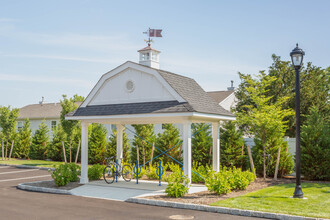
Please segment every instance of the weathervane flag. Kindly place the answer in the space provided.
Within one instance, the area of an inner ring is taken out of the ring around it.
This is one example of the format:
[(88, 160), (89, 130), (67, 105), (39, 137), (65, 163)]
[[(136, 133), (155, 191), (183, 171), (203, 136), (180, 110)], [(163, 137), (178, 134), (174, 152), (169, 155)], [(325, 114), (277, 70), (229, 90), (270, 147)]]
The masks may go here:
[(149, 37), (162, 37), (161, 33), (162, 31), (162, 29), (149, 29)]

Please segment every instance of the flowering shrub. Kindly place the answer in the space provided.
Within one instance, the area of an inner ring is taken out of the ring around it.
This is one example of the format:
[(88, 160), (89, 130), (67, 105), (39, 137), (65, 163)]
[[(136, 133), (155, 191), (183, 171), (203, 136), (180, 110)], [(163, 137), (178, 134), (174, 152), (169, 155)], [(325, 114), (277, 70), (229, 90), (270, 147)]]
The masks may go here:
[(56, 185), (59, 186), (64, 186), (68, 184), (69, 182), (73, 182), (78, 180), (78, 176), (77, 175), (78, 173), (76, 167), (78, 165), (72, 164), (74, 165), (69, 164), (65, 163), (67, 164), (62, 164), (56, 167), (54, 171), (51, 174), (52, 178), (53, 178)]

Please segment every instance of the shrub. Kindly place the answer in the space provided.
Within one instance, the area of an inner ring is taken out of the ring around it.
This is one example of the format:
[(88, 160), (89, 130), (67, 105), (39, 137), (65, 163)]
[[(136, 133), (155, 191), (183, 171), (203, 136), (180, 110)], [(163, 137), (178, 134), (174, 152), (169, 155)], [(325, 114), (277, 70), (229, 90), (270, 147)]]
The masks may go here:
[(212, 172), (211, 175), (210, 175), (206, 178), (205, 183), (206, 186), (210, 192), (214, 192), (219, 195), (224, 194), (231, 192), (231, 187), (225, 172), (220, 172), (218, 173)]
[(207, 163), (204, 167), (200, 162), (194, 161), (193, 160), (192, 167), (192, 171), (195, 171), (193, 172), (192, 173), (192, 182), (197, 183), (203, 183), (205, 182), (205, 178), (212, 172), (212, 166), (209, 166)]
[(104, 161), (106, 146), (107, 138), (106, 140), (107, 132), (107, 131), (104, 125), (100, 124), (94, 124), (94, 123), (89, 126), (89, 131), (88, 150), (88, 161), (92, 164), (98, 163), (102, 163)]
[(94, 165), (88, 168), (88, 176), (89, 180), (98, 180), (102, 177), (104, 168), (105, 168), (105, 166), (98, 164), (94, 164)]
[(184, 196), (188, 191), (189, 187), (188, 184), (189, 182), (187, 176), (181, 176), (181, 172), (177, 172), (177, 171), (171, 174), (168, 179), (168, 184), (165, 190), (165, 194), (166, 193), (168, 197), (174, 197), (176, 198)]
[(222, 167), (222, 169), (217, 173), (213, 172), (209, 174), (205, 181), (207, 187), (210, 192), (214, 192), (220, 195), (221, 194), (225, 194), (237, 189), (242, 190), (247, 188), (249, 184), (255, 180), (255, 176), (252, 172), (246, 171), (242, 172), (240, 168), (233, 167), (232, 169), (227, 169), (226, 167)]
[(148, 179), (158, 179), (159, 177), (157, 175), (156, 170), (157, 172), (157, 167), (151, 166), (149, 164), (149, 168), (147, 168), (146, 177), (147, 175)]
[(330, 119), (329, 115), (322, 115), (316, 107), (311, 107), (310, 113), (307, 117), (305, 126), (302, 126), (301, 141), (301, 167), (302, 173), (306, 179), (315, 180), (330, 180), (330, 140), (329, 136), (330, 132)]
[(78, 180), (78, 171), (77, 173), (78, 166), (74, 164), (62, 164), (58, 166), (57, 166), (53, 172), (51, 174), (52, 178), (53, 178), (56, 185), (59, 186), (64, 186), (68, 184), (70, 182), (74, 182)]

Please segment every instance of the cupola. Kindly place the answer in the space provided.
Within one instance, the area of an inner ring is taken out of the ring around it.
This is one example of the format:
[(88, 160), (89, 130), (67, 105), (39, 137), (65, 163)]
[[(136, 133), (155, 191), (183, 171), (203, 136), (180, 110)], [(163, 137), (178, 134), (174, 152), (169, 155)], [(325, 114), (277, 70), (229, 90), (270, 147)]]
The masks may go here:
[(149, 42), (148, 46), (138, 51), (139, 53), (139, 64), (154, 68), (159, 69), (159, 57), (160, 51), (158, 51), (150, 47), (150, 43)]

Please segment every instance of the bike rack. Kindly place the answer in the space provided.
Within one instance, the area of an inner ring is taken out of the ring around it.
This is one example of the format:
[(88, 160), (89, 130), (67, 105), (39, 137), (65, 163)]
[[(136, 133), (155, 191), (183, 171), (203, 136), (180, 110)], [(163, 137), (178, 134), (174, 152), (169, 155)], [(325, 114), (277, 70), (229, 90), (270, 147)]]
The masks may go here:
[(159, 186), (161, 186), (161, 178), (164, 173), (164, 169), (161, 164), (161, 161), (159, 161), (159, 165), (156, 170), (156, 173), (159, 178)]
[(118, 176), (118, 159), (116, 159), (116, 182), (118, 182), (117, 178)]
[(133, 172), (136, 176), (136, 184), (138, 184), (138, 181), (139, 177), (138, 176), (141, 172), (141, 167), (139, 166), (139, 162), (137, 159), (136, 164), (133, 169)]

